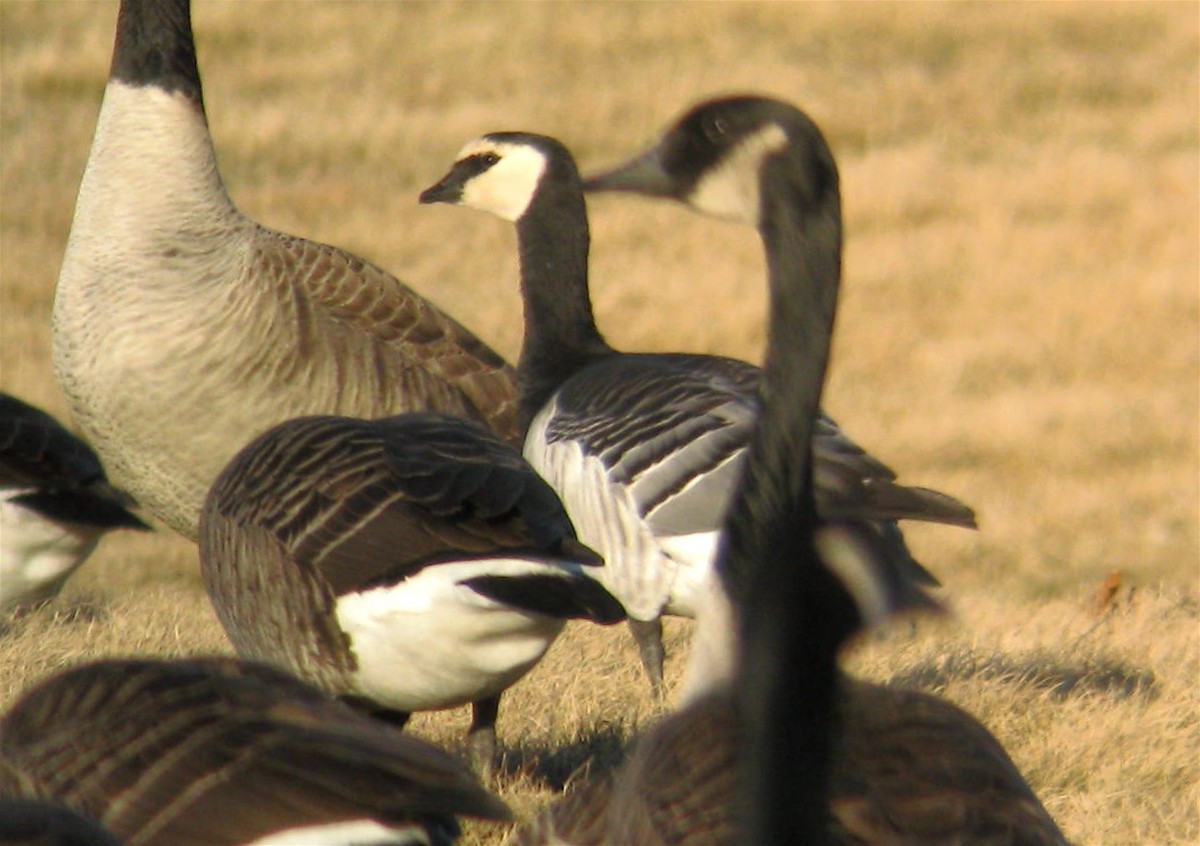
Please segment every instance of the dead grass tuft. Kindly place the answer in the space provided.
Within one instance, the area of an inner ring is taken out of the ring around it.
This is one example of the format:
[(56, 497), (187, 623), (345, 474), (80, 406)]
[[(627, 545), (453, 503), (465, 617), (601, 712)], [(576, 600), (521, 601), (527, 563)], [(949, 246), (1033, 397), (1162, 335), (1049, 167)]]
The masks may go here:
[[(858, 645), (846, 662), (855, 674), (930, 688), (977, 714), (1002, 740), (1070, 837), (1080, 843), (1188, 843), (1200, 840), (1200, 590), (1200, 75), (1200, 10), (1187, 3), (923, 4), (302, 3), (258, 15), (241, 4), (196, 1), (194, 19), (210, 121), (226, 183), (239, 206), (273, 227), (349, 247), (399, 274), (512, 357), (522, 335), (511, 227), (461, 210), (419, 208), (416, 193), (441, 175), (465, 140), (492, 129), (531, 129), (562, 137), (589, 169), (639, 147), (686, 104), (717, 92), (759, 90), (801, 103), (826, 130), (841, 166), (847, 223), (845, 278), (827, 408), (906, 480), (954, 492), (978, 509), (981, 533), (912, 526), (915, 553), (943, 578), (955, 621), (906, 625)], [(117, 3), (0, 2), (0, 385), (62, 416), (67, 410), (50, 368), (49, 318), (54, 286), (107, 70)], [(695, 217), (669, 205), (603, 196), (592, 202), (594, 299), (602, 329), (622, 348), (716, 352), (757, 360), (762, 344), (763, 267), (754, 233)], [(229, 651), (202, 591), (192, 546), (164, 536), (110, 538), (55, 603), (12, 623), (0, 642), (0, 708), (42, 675), (97, 655)], [(662, 709), (650, 699), (625, 631), (575, 627), (506, 699), (499, 722), (505, 757), (495, 785), (521, 815), (550, 800), (577, 764), (601, 766)], [(418, 718), (413, 730), (456, 748), (468, 721), (462, 710)], [(1116, 569), (1123, 577), (1106, 614), (1095, 616), (1095, 590)], [(686, 648), (687, 624), (670, 626), (673, 682)], [(496, 827), (468, 826), (467, 844), (499, 842)]]

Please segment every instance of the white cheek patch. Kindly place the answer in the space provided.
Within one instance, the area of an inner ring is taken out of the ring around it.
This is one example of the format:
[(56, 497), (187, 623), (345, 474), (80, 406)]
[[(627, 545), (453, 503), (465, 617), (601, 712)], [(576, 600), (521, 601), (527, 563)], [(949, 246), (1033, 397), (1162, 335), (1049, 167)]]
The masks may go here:
[(760, 176), (763, 160), (769, 155), (785, 148), (789, 142), (786, 133), (777, 123), (771, 123), (741, 141), (716, 167), (702, 178), (687, 198), (687, 202), (695, 208), (711, 215), (757, 226), (760, 215)]
[(498, 162), (464, 184), (460, 204), (491, 213), (513, 223), (525, 213), (536, 191), (547, 164), (544, 154), (533, 147), (490, 140), (485, 137), (468, 144), (459, 155), (459, 160), (475, 155), (491, 153), (501, 157)]

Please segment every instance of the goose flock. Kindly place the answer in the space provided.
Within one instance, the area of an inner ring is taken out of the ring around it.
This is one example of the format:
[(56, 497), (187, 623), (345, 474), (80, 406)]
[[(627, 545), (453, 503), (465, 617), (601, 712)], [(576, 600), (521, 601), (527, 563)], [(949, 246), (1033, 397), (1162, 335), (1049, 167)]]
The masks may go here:
[[(469, 142), (419, 201), (474, 207), (515, 224), (525, 329), (515, 369), (461, 324), (385, 271), (341, 249), (268, 230), (237, 210), (223, 187), (207, 126), (188, 0), (121, 0), (110, 72), (57, 286), (52, 324), (55, 371), (84, 440), (20, 400), (0, 394), (0, 480), (3, 484), (0, 612), (26, 611), (50, 599), (111, 528), (148, 529), (134, 507), (198, 543), (204, 586), (237, 657), (119, 657), (83, 663), (37, 681), (0, 718), (0, 843), (183, 846), (258, 844), (453, 844), (463, 817), (509, 825), (515, 816), (491, 788), (500, 697), (541, 659), (569, 620), (630, 625), (652, 688), (664, 697), (661, 616), (694, 618), (685, 679), (672, 713), (635, 739), (619, 764), (579, 775), (564, 795), (508, 832), (513, 845), (1065, 844), (1065, 838), (997, 740), (976, 719), (940, 698), (854, 679), (838, 667), (843, 648), (857, 633), (901, 614), (939, 614), (938, 579), (908, 551), (899, 520), (975, 528), (973, 510), (950, 495), (902, 483), (820, 409), (842, 268), (841, 189), (836, 161), (819, 127), (795, 105), (763, 96), (716, 97), (691, 107), (644, 153), (585, 179), (562, 141), (529, 132), (491, 132)], [(589, 304), (588, 190), (663, 197), (758, 230), (766, 258), (769, 302), (765, 366), (711, 355), (618, 352), (604, 340)], [(472, 705), (465, 760), (403, 730), (411, 712)]]

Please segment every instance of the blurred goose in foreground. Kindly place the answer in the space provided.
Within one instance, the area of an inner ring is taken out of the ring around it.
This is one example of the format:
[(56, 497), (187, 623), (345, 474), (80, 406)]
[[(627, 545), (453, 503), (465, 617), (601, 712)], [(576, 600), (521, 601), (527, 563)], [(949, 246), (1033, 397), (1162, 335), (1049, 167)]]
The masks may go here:
[(58, 283), (54, 308), (55, 371), (84, 433), (100, 455), (115, 483), (130, 491), (141, 505), (185, 536), (195, 539), (200, 506), (212, 482), (237, 449), (273, 424), (305, 414), (342, 414), (368, 418), (429, 409), (481, 419), (514, 443), (517, 436), (514, 373), (499, 355), (437, 307), (373, 264), (338, 248), (266, 229), (236, 209), (220, 178), (206, 119), (187, 0), (121, 0), (111, 69)]
[(200, 547), (203, 577), (219, 618), (239, 654), (277, 664), (402, 726), (410, 712), (474, 704), (468, 751), (480, 771), (491, 763), (500, 695), (540, 659), (569, 618), (611, 623), (624, 619), (622, 606), (586, 572), (600, 565), (596, 554), (579, 543), (556, 495), (509, 444), (475, 422), (427, 412), (369, 421), (332, 417), (301, 418), (275, 427), (243, 449), (217, 479), (202, 513)]
[[(517, 223), (526, 332), (518, 368), (525, 457), (558, 491), (581, 539), (601, 553), (607, 565), (597, 574), (626, 607), (648, 677), (661, 694), (663, 652), (660, 617), (665, 613), (694, 617), (710, 571), (720, 527), (747, 453), (747, 446), (759, 409), (760, 369), (743, 361), (709, 355), (620, 353), (606, 343), (595, 324), (588, 291), (589, 230), (579, 174), (571, 154), (556, 140), (524, 133), (492, 133), (466, 145), (448, 175), (420, 196), (423, 203), (443, 202), (477, 208)], [(817, 505), (824, 518), (869, 522), (900, 569), (921, 585), (938, 582), (911, 557), (895, 521), (904, 518), (975, 527), (970, 508), (943, 493), (896, 484), (895, 474), (848, 439), (831, 419), (821, 414), (815, 425), (815, 473)]]
[(503, 821), (510, 816), (504, 804), (484, 790), (463, 764), (438, 748), (364, 716), (275, 668), (228, 658), (183, 660), (105, 660), (80, 666), (46, 679), (25, 692), (0, 722), (0, 796), (57, 802), (98, 822), (128, 846), (222, 846), (295, 843), (449, 844), (457, 834), (456, 815)]
[(149, 527), (130, 511), (131, 500), (108, 484), (102, 465), (89, 446), (44, 412), (8, 394), (0, 392), (0, 614), (36, 606), (56, 596), (69, 576), (86, 560), (106, 532), (121, 528), (149, 531)]
[(43, 801), (0, 798), (0, 846), (123, 846), (120, 842), (97, 823), (61, 805)]
[[(699, 176), (709, 210), (761, 225), (771, 253), (768, 346), (762, 384), (763, 402), (737, 495), (733, 499), (711, 589), (722, 601), (703, 604), (697, 627), (730, 652), (705, 693), (641, 738), (622, 767), (585, 782), (511, 839), (519, 844), (873, 844), (1063, 844), (1061, 834), (995, 739), (967, 714), (934, 697), (849, 680), (837, 671), (837, 654), (857, 628), (902, 610), (931, 606), (931, 601), (899, 575), (881, 537), (860, 521), (829, 521), (819, 513), (810, 445), (819, 417), (818, 405), (828, 353), (841, 266), (839, 179), (834, 159), (819, 130), (807, 116), (782, 101), (746, 97), (707, 102), (692, 110), (661, 143), (666, 150), (685, 147), (707, 164)], [(704, 651), (692, 651), (691, 663), (710, 659)]]

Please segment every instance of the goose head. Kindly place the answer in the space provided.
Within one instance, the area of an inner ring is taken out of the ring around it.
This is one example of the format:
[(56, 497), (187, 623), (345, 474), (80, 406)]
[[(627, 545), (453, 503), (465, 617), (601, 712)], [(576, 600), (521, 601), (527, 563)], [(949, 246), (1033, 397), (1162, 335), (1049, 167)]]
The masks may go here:
[(518, 132), (497, 132), (484, 135), (464, 145), (447, 174), (434, 185), (422, 192), (419, 199), (422, 204), (444, 203), (477, 209), (511, 222), (520, 221), (547, 185), (570, 186), (581, 192), (581, 181), (571, 155), (559, 141), (545, 136)]
[(793, 205), (812, 206), (837, 192), (837, 173), (833, 157), (819, 129), (807, 115), (788, 103), (760, 96), (732, 96), (704, 102), (686, 113), (650, 148), (614, 168), (589, 176), (583, 183), (587, 191), (624, 191), (677, 200), (712, 216), (759, 227), (764, 219), (767, 186), (790, 193)]

